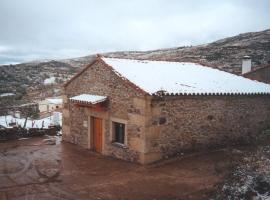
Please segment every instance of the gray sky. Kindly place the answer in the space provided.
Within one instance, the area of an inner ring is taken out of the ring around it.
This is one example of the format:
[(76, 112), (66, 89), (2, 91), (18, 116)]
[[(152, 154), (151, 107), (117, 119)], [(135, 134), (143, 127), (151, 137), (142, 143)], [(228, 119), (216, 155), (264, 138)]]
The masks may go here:
[(201, 44), (245, 32), (258, 31), (270, 28), (270, 0), (265, 0), (0, 0), (0, 64), (48, 58), (61, 58), (76, 57), (101, 52), (124, 50), (148, 50), (152, 49)]

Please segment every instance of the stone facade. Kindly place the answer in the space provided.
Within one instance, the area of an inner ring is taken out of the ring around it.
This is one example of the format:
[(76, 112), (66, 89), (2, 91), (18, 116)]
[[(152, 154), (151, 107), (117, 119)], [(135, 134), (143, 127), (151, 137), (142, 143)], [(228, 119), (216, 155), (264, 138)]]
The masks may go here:
[[(145, 115), (146, 99), (150, 97), (134, 87), (131, 87), (130, 84), (114, 73), (111, 68), (101, 61), (92, 65), (67, 85), (65, 87), (65, 93), (63, 115), (63, 140), (82, 146), (82, 147), (90, 149), (90, 138), (89, 134), (91, 125), (90, 120), (91, 117), (100, 117), (103, 121), (103, 145), (102, 154), (112, 156), (126, 160), (136, 162), (141, 162), (144, 149), (145, 119), (146, 113)], [(98, 112), (94, 111), (90, 108), (84, 107), (79, 107), (69, 102), (68, 99), (73, 96), (77, 95), (82, 93), (95, 94), (95, 95), (108, 96), (109, 100), (108, 106), (108, 110), (104, 112)], [(112, 143), (112, 121), (119, 122), (124, 122), (126, 125), (126, 138), (125, 145), (121, 146)]]
[(247, 142), (253, 139), (264, 130), (270, 128), (270, 99), (269, 95), (255, 96), (235, 95), (237, 96), (179, 96), (157, 97), (152, 100), (152, 116), (149, 124), (151, 127), (151, 133), (147, 139), (149, 152), (156, 152), (161, 153), (161, 158), (183, 152), (196, 150), (204, 148), (219, 147), (226, 145), (230, 145)]
[(262, 67), (258, 69), (245, 74), (243, 76), (250, 79), (254, 80), (258, 80), (258, 81), (270, 84), (270, 65), (268, 65), (263, 67)]
[[(84, 148), (91, 149), (91, 117), (97, 117), (102, 119), (103, 133), (102, 154), (111, 156), (129, 161), (142, 163), (144, 164), (153, 162), (182, 152), (235, 143), (239, 141), (244, 141), (257, 134), (264, 129), (270, 128), (270, 95), (258, 95), (202, 96), (165, 96), (161, 97), (149, 95), (131, 83), (117, 75), (109, 65), (98, 59), (86, 68), (69, 82), (65, 86), (65, 93), (63, 115), (63, 140), (69, 142), (80, 145)], [(96, 111), (92, 108), (79, 106), (70, 102), (69, 98), (83, 93), (104, 96), (108, 97), (107, 111)], [(124, 145), (120, 145), (113, 143), (112, 128), (112, 122), (117, 122), (124, 123), (126, 132)]]

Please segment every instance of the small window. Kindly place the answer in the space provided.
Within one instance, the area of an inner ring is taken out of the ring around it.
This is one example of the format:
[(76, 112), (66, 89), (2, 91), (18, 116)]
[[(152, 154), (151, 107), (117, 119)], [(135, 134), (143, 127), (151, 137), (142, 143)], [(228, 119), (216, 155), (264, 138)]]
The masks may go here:
[(120, 143), (120, 144), (124, 144), (125, 138), (125, 124), (116, 122), (113, 122), (113, 135), (114, 137), (113, 142)]

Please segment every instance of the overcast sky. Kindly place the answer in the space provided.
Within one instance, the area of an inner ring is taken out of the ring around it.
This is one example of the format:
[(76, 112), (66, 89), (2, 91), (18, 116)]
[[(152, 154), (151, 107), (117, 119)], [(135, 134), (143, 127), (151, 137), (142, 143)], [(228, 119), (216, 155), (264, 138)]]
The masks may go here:
[(231, 36), (244, 32), (259, 31), (270, 28), (270, 0), (264, 0), (0, 0), (0, 64), (27, 61), (38, 59), (76, 57), (101, 52), (125, 50), (145, 50), (208, 43), (224, 37)]

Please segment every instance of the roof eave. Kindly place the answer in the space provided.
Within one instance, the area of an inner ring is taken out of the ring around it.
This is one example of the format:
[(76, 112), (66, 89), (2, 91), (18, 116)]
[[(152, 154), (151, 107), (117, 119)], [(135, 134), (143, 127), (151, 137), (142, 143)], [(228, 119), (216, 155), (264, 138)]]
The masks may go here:
[(225, 93), (217, 92), (215, 93), (165, 93), (162, 95), (154, 94), (150, 95), (154, 97), (158, 97), (181, 96), (251, 96), (249, 95), (256, 96), (261, 95), (265, 96), (266, 95), (270, 95), (270, 92), (237, 92), (239, 93), (233, 92), (227, 92)]

